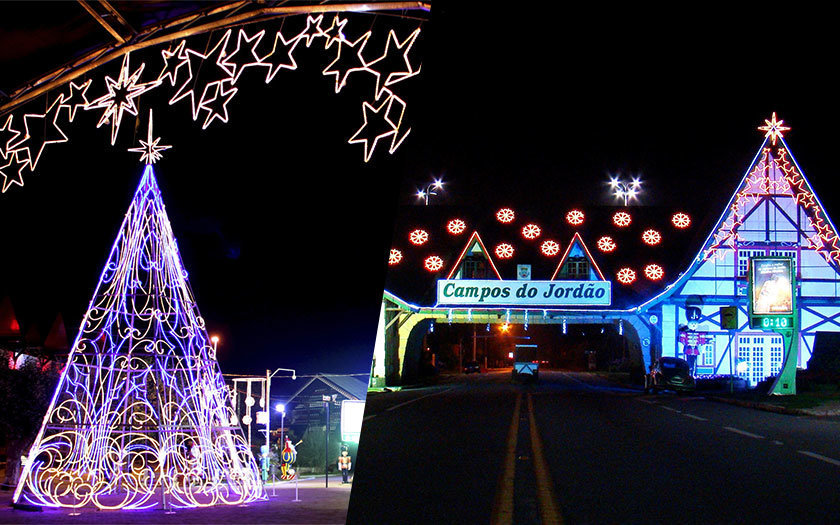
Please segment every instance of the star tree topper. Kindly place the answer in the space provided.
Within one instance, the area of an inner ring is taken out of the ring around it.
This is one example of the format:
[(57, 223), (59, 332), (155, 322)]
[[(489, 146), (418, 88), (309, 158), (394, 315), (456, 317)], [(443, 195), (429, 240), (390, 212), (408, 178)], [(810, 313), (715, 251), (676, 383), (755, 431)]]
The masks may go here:
[(776, 114), (774, 111), (770, 120), (765, 119), (765, 126), (760, 126), (756, 129), (766, 132), (765, 138), (770, 138), (772, 145), (775, 146), (777, 138), (783, 138), (783, 133), (790, 130), (791, 127), (783, 126), (784, 122), (783, 120), (777, 120)]
[(162, 158), (161, 152), (171, 148), (171, 145), (157, 145), (161, 139), (161, 137), (153, 138), (153, 117), (152, 110), (149, 111), (149, 121), (148, 132), (146, 141), (140, 140), (141, 147), (131, 148), (127, 150), (130, 152), (134, 152), (141, 153), (141, 162), (147, 164), (153, 164)]

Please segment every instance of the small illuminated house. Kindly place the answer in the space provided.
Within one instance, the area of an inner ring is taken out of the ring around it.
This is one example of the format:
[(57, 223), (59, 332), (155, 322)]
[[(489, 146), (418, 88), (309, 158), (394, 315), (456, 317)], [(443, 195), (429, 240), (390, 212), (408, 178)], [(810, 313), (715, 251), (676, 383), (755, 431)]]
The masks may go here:
[[(806, 368), (821, 333), (840, 332), (840, 241), (837, 231), (781, 136), (785, 128), (774, 117), (767, 122), (765, 139), (715, 223), (699, 211), (692, 215), (683, 210), (644, 207), (577, 209), (537, 224), (532, 218), (518, 220), (513, 210), (502, 210), (482, 221), (482, 211), (469, 216), (449, 209), (430, 219), (426, 207), (415, 207), (399, 217), (382, 306), (370, 385), (398, 384), (415, 376), (422, 337), (432, 323), (447, 323), (586, 324), (612, 324), (625, 337), (646, 368), (657, 356), (684, 356), (678, 333), (681, 326), (691, 327), (707, 336), (698, 363), (698, 374), (738, 374), (753, 384), (778, 373), (785, 355), (781, 335), (750, 329), (747, 316), (747, 273), (751, 256), (779, 255), (794, 258), (798, 283), (796, 303), (800, 329), (798, 368)], [(496, 279), (507, 282), (522, 280), (609, 282), (611, 289), (610, 304), (551, 307), (472, 303), (441, 305), (435, 293), (438, 280)], [(738, 330), (721, 329), (720, 307), (738, 307)], [(699, 318), (689, 320), (686, 312), (699, 313)], [(521, 274), (523, 262), (528, 270)]]

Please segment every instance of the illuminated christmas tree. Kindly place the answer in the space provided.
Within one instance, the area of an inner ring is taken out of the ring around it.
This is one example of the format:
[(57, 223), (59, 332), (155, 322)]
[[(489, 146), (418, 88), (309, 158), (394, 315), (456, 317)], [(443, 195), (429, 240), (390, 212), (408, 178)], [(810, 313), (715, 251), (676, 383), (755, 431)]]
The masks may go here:
[(204, 321), (197, 308), (151, 165), (147, 165), (96, 288), (43, 423), (25, 463), (13, 500), (45, 506), (119, 508), (149, 508), (157, 505), (183, 507), (243, 503), (263, 496), (257, 465), (236, 421), (230, 399)]

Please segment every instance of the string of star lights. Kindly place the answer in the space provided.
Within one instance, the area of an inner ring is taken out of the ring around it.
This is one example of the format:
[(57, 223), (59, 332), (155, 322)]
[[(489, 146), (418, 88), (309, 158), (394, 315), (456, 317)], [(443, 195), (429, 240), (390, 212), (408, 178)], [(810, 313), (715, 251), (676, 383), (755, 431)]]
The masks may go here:
[[(348, 135), (347, 144), (362, 144), (364, 163), (371, 160), (378, 146), (393, 155), (411, 133), (405, 121), (406, 101), (396, 91), (403, 82), (419, 75), (421, 66), (412, 52), (421, 34), (420, 26), (403, 35), (389, 28), (383, 47), (374, 48), (375, 29), (369, 28), (357, 38), (347, 38), (353, 21), (335, 14), (330, 25), (322, 14), (307, 16), (306, 28), (289, 37), (279, 30), (270, 32), (263, 28), (228, 28), (214, 38), (212, 32), (198, 49), (190, 46), (191, 39), (168, 40), (169, 46), (160, 50), (161, 61), (156, 71), (134, 57), (138, 51), (118, 53), (122, 60), (117, 74), (79, 80), (76, 74), (52, 87), (62, 92), (51, 98), (48, 90), (39, 90), (39, 96), (49, 97), (42, 110), (10, 114), (22, 104), (14, 102), (0, 116), (0, 167), (4, 191), (14, 185), (23, 186), (24, 174), (35, 171), (47, 148), (70, 140), (61, 126), (74, 122), (79, 110), (101, 112), (95, 128), (110, 127), (110, 145), (116, 145), (125, 115), (138, 116), (141, 99), (151, 92), (169, 90), (165, 97), (170, 106), (189, 105), (191, 118), (205, 130), (215, 123), (229, 123), (231, 103), (242, 89), (241, 77), (254, 76), (270, 84), (281, 70), (294, 71), (298, 69), (296, 54), (301, 44), (323, 49), (328, 58), (321, 73), (333, 82), (336, 94), (358, 77), (362, 86), (366, 79), (373, 80), (367, 100), (360, 100), (360, 126)], [(97, 60), (97, 68), (110, 62)], [(356, 10), (343, 4), (338, 9)], [(130, 49), (148, 47), (138, 44)], [(34, 99), (26, 93), (25, 100)]]
[(23, 469), (12, 500), (40, 506), (77, 508), (91, 506), (103, 509), (144, 509), (158, 506), (199, 507), (222, 504), (239, 505), (265, 497), (257, 465), (238, 423), (206, 326), (196, 305), (151, 165), (147, 165), (114, 243), (35, 440), (22, 462)]

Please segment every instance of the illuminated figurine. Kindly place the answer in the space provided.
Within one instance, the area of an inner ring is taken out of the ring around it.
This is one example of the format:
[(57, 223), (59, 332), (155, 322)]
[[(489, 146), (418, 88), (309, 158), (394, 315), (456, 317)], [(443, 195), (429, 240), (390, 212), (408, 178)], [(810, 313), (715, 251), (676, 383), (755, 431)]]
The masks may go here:
[(679, 342), (684, 345), (684, 354), (688, 363), (692, 376), (696, 375), (696, 365), (698, 357), (700, 353), (700, 347), (708, 342), (705, 333), (696, 332), (697, 322), (690, 322), (689, 326), (681, 325), (679, 329)]
[(349, 473), (352, 466), (350, 457), (346, 446), (342, 447), (341, 455), (338, 459), (338, 467), (342, 474), (342, 484), (349, 483)]
[[(283, 480), (290, 480), (295, 478), (296, 470), (292, 466), (296, 459), (296, 444), (293, 444), (287, 435), (285, 438), (285, 445), (281, 453), (281, 474), (280, 478)], [(297, 443), (300, 444), (302, 440)]]

